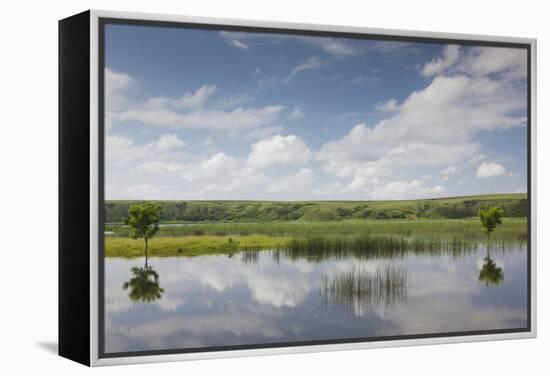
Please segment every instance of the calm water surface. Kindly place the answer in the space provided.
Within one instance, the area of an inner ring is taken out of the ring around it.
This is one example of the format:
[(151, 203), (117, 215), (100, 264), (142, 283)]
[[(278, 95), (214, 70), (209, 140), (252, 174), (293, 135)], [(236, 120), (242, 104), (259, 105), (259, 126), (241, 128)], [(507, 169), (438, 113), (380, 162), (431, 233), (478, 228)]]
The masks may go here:
[(527, 326), (527, 251), (524, 246), (502, 251), (492, 250), (488, 259), (485, 247), (481, 246), (468, 254), (410, 255), (389, 259), (328, 258), (314, 261), (299, 257), (291, 259), (282, 254), (269, 251), (238, 253), (230, 257), (226, 255), (193, 257), (135, 259), (105, 258), (105, 352), (119, 352), (283, 342), (478, 330), (519, 328)]

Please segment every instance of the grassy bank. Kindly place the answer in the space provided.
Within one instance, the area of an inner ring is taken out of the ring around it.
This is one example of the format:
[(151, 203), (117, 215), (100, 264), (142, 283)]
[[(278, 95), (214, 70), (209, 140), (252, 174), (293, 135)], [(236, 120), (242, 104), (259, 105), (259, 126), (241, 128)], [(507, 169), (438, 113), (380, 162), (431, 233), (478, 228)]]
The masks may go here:
[[(213, 254), (230, 254), (245, 250), (254, 250), (275, 248), (289, 241), (289, 237), (274, 237), (259, 235), (253, 236), (193, 236), (171, 237), (160, 237), (150, 240), (149, 245), (149, 256), (158, 257), (181, 256), (193, 256)], [(107, 237), (105, 240), (105, 257), (144, 257), (144, 244), (143, 240), (136, 240), (128, 238), (114, 237)]]
[[(274, 249), (283, 251), (290, 256), (315, 258), (328, 255), (369, 253), (375, 255), (401, 254), (405, 252), (446, 252), (459, 253), (473, 250), (479, 242), (485, 241), (485, 236), (478, 220), (431, 220), (429, 221), (350, 221), (328, 222), (303, 222), (231, 223), (201, 224), (177, 227), (162, 227), (157, 236), (150, 241), (149, 256), (192, 256), (214, 254), (232, 254), (240, 251)], [(114, 228), (114, 236), (105, 236), (105, 257), (143, 257), (144, 241), (128, 238), (127, 227)], [(492, 235), (492, 241), (496, 245), (525, 243), (527, 237), (527, 221), (522, 219), (507, 219)]]
[[(201, 237), (217, 237), (221, 238), (229, 236), (244, 238), (251, 236), (261, 235), (269, 237), (308, 237), (331, 236), (378, 235), (425, 238), (430, 238), (434, 237), (447, 239), (458, 238), (473, 241), (484, 241), (485, 236), (478, 218), (461, 220), (354, 220), (305, 222), (307, 221), (282, 221), (251, 223), (200, 223), (175, 226), (165, 226), (160, 228), (157, 237), (183, 237), (188, 236)], [(493, 239), (500, 241), (527, 240), (527, 219), (514, 219), (506, 218), (493, 235)], [(107, 226), (106, 230), (114, 232), (107, 238), (116, 237), (129, 237), (130, 228), (122, 226)]]

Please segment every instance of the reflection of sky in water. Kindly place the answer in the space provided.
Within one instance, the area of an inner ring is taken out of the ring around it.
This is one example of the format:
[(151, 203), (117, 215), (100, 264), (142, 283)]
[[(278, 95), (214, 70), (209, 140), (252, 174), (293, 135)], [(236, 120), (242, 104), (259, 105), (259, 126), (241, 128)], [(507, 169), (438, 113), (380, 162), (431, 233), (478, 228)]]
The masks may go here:
[[(486, 251), (482, 249), (471, 254), (454, 258), (450, 255), (430, 256), (409, 256), (402, 259), (382, 260), (360, 260), (351, 258), (313, 263), (303, 260), (292, 261), (281, 255), (279, 263), (275, 262), (270, 252), (263, 251), (249, 263), (237, 254), (230, 258), (223, 256), (160, 258), (149, 259), (149, 264), (159, 275), (160, 286), (164, 291), (160, 299), (148, 303), (131, 301), (122, 286), (131, 276), (130, 269), (134, 266), (144, 267), (144, 259), (105, 259), (105, 329), (105, 352), (116, 352), (299, 341), (460, 331), (519, 328), (527, 325), (527, 253), (524, 249), (491, 253), (491, 257), (504, 272), (504, 280), (498, 286), (486, 286), (477, 279)], [(323, 276), (332, 276), (358, 269), (368, 275), (389, 266), (407, 272), (407, 291), (405, 299), (398, 299), (389, 304), (383, 301), (367, 309), (356, 301), (349, 305), (323, 299), (321, 288)]]

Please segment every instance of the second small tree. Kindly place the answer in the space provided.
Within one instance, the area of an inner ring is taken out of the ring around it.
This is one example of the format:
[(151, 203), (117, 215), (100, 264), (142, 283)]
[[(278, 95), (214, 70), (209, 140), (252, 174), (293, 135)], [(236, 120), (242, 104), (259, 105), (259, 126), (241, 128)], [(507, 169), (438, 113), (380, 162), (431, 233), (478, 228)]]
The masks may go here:
[(145, 256), (148, 257), (148, 240), (150, 239), (158, 232), (161, 213), (161, 208), (159, 204), (149, 203), (137, 203), (130, 205), (128, 211), (128, 216), (127, 223), (132, 229), (130, 236), (135, 239), (143, 238), (145, 243)]
[(504, 211), (502, 208), (495, 206), (488, 207), (479, 209), (478, 214), (484, 228), (487, 236), (487, 240), (490, 241), (490, 236), (492, 232), (496, 229), (496, 227), (502, 223), (502, 219), (504, 215)]

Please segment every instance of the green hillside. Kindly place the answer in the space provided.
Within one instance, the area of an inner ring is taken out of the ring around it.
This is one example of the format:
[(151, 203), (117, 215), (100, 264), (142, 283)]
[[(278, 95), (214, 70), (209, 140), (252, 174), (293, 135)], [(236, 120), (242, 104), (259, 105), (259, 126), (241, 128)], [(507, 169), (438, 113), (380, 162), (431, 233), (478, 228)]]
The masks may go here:
[[(213, 221), (236, 222), (283, 221), (293, 220), (310, 221), (325, 221), (351, 219), (456, 219), (476, 216), (478, 208), (488, 205), (498, 205), (504, 209), (506, 217), (527, 217), (528, 211), (528, 202), (526, 193), (516, 194), (498, 194), (415, 200), (372, 201), (212, 201), (155, 201), (162, 205), (162, 222), (198, 222)], [(105, 223), (122, 223), (127, 215), (128, 205), (138, 201), (124, 200), (122, 201), (106, 201), (105, 206)]]

